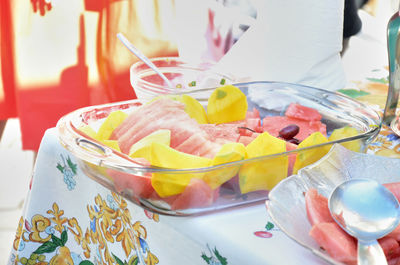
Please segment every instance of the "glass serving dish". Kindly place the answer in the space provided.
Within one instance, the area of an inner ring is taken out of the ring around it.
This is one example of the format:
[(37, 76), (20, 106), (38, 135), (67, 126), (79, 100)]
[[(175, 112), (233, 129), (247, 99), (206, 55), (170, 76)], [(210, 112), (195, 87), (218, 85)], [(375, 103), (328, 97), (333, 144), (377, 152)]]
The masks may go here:
[(311, 188), (316, 188), (320, 194), (328, 198), (335, 187), (346, 180), (354, 178), (370, 178), (375, 180), (382, 184), (396, 182), (400, 182), (400, 163), (399, 159), (353, 152), (337, 144), (335, 144), (327, 155), (315, 163), (300, 170), (297, 175), (293, 175), (282, 181), (271, 190), (267, 202), (267, 209), (275, 224), (287, 235), (296, 242), (331, 264), (340, 265), (345, 265), (335, 260), (324, 250), (315, 241), (309, 234), (311, 226), (307, 217), (304, 193)]
[[(111, 190), (123, 195), (129, 200), (145, 208), (158, 213), (177, 216), (199, 214), (265, 200), (271, 187), (270, 179), (277, 175), (285, 177), (292, 174), (293, 162), (296, 157), (306, 157), (311, 152), (328, 147), (335, 143), (344, 143), (357, 142), (359, 147), (358, 151), (362, 152), (380, 131), (380, 118), (379, 114), (367, 106), (352, 99), (339, 94), (315, 88), (293, 84), (274, 82), (251, 82), (247, 83), (234, 84), (247, 96), (248, 110), (257, 109), (260, 113), (261, 118), (268, 116), (283, 116), (288, 105), (294, 102), (318, 110), (322, 117), (321, 121), (326, 125), (327, 135), (331, 134), (333, 130), (347, 126), (353, 127), (358, 131), (357, 135), (337, 140), (284, 152), (256, 157), (213, 166), (187, 169), (172, 169), (150, 166), (139, 159), (134, 159), (123, 153), (110, 148), (82, 132), (80, 128), (89, 125), (96, 129), (111, 112), (118, 110), (128, 113), (133, 112), (148, 101), (136, 99), (129, 101), (83, 108), (68, 114), (60, 119), (57, 125), (60, 142), (77, 157), (79, 166), (87, 175)], [(159, 185), (182, 185), (180, 194), (160, 197), (153, 187), (156, 180)], [(263, 188), (241, 193), (240, 185), (252, 185), (249, 179), (244, 176), (244, 170), (248, 175), (256, 174), (262, 181)], [(226, 179), (219, 185), (211, 189), (208, 185), (204, 185), (204, 179)], [(195, 97), (205, 106), (207, 98)], [(210, 94), (213, 89), (209, 88), (200, 92)], [(285, 164), (281, 161), (289, 161), (289, 165)], [(187, 95), (194, 95), (190, 91)]]

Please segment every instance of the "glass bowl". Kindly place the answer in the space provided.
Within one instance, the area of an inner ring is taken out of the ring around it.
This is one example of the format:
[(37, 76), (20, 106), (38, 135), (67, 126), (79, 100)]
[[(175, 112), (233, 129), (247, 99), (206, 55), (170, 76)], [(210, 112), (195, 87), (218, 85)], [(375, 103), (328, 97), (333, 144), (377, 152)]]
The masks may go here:
[(328, 198), (335, 187), (346, 180), (354, 178), (371, 178), (382, 184), (396, 182), (400, 182), (400, 166), (399, 159), (353, 152), (337, 144), (335, 144), (327, 155), (315, 163), (300, 170), (297, 175), (293, 175), (282, 181), (271, 190), (267, 202), (267, 209), (275, 224), (287, 235), (296, 242), (331, 264), (340, 265), (345, 265), (335, 260), (324, 250), (315, 241), (309, 234), (311, 226), (307, 216), (305, 202), (305, 192), (311, 188), (316, 188), (320, 194)]
[[(247, 83), (234, 84), (247, 96), (248, 110), (257, 109), (260, 113), (261, 118), (268, 116), (282, 116), (289, 104), (296, 103), (318, 110), (322, 117), (321, 121), (326, 125), (326, 129), (328, 136), (335, 129), (350, 126), (358, 131), (357, 135), (325, 143), (284, 152), (207, 167), (187, 169), (171, 169), (149, 166), (141, 160), (133, 159), (127, 155), (110, 148), (82, 132), (80, 128), (89, 125), (94, 128), (98, 128), (110, 112), (121, 110), (127, 113), (134, 111), (149, 100), (136, 99), (128, 101), (82, 108), (68, 114), (60, 119), (57, 125), (60, 142), (78, 159), (79, 166), (87, 175), (108, 188), (124, 196), (129, 200), (145, 208), (158, 213), (172, 215), (189, 215), (205, 213), (264, 200), (268, 197), (269, 188), (256, 189), (250, 192), (242, 193), (238, 182), (247, 180), (240, 177), (243, 169), (247, 172), (258, 172), (262, 167), (262, 174), (278, 174), (284, 177), (292, 174), (292, 166), (281, 166), (283, 161), (292, 161), (298, 157), (306, 157), (311, 152), (329, 147), (335, 143), (344, 143), (356, 142), (360, 145), (358, 151), (363, 152), (379, 132), (381, 123), (379, 114), (367, 106), (352, 99), (339, 94), (315, 88), (293, 84), (274, 82), (251, 82)], [(186, 180), (184, 192), (176, 196), (160, 197), (154, 190), (152, 181), (156, 179), (164, 185), (178, 185), (182, 179)], [(229, 175), (225, 182), (212, 189), (201, 180), (208, 178), (223, 179)], [(270, 182), (261, 175), (264, 187), (271, 187)], [(210, 94), (214, 87), (201, 91)]]
[[(185, 61), (178, 57), (156, 57), (149, 60), (171, 81), (173, 87), (169, 88), (163, 79), (144, 63), (140, 61), (132, 65), (130, 69), (130, 81), (138, 99), (148, 99), (161, 94), (174, 94), (178, 93), (182, 94), (191, 93), (192, 95), (200, 88), (207, 88), (216, 87), (225, 84), (231, 84), (235, 82), (235, 79), (230, 75), (218, 73), (212, 70), (212, 64), (193, 64)], [(201, 97), (207, 97), (207, 94), (202, 94)], [(204, 93), (204, 90), (200, 90)]]

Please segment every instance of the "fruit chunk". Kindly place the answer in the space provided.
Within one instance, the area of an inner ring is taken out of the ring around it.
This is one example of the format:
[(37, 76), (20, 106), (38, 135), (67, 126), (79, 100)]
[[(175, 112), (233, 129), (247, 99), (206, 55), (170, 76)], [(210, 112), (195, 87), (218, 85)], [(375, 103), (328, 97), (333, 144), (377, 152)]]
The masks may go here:
[(106, 140), (110, 139), (110, 137), (115, 128), (119, 126), (126, 118), (128, 114), (120, 110), (118, 110), (110, 113), (100, 127), (97, 133), (97, 139), (101, 141), (102, 140)]
[(120, 150), (119, 145), (117, 140), (102, 140), (101, 142), (107, 146), (119, 152), (120, 152)]
[(207, 115), (205, 109), (198, 100), (188, 95), (185, 94), (181, 95), (166, 95), (158, 96), (154, 98), (146, 104), (155, 101), (163, 97), (165, 97), (182, 103), (185, 105), (184, 110), (190, 117), (194, 119), (200, 124), (207, 124), (208, 122)]
[(285, 116), (302, 120), (309, 121), (317, 121), (321, 120), (322, 116), (317, 110), (312, 108), (308, 107), (295, 103), (291, 103), (288, 107), (285, 113)]
[[(238, 161), (244, 159), (246, 155), (246, 151), (245, 146), (241, 143), (237, 143), (233, 142), (229, 143), (223, 145), (212, 161), (212, 165), (218, 165), (235, 161)], [(235, 166), (227, 166), (223, 168), (206, 173), (204, 177), (204, 181), (213, 189), (218, 187), (236, 175), (240, 167), (240, 164)]]
[[(288, 156), (282, 156), (261, 160), (263, 161), (250, 162), (242, 166), (239, 172), (239, 184), (241, 192), (245, 193), (258, 190), (271, 190), (276, 184), (287, 176), (288, 166)], [(269, 133), (265, 132), (258, 136), (249, 144), (246, 147), (247, 158), (253, 158), (273, 154), (281, 153), (286, 151), (286, 142), (282, 140), (272, 136)]]
[[(151, 164), (154, 166), (172, 169), (193, 169), (211, 166), (211, 159), (192, 155), (177, 151), (170, 147), (159, 143), (153, 142), (151, 145)], [(192, 178), (203, 178), (205, 172), (188, 172), (182, 173), (177, 172), (177, 173), (152, 173), (151, 184), (161, 198), (182, 193), (185, 188), (189, 183)]]
[[(329, 150), (331, 146), (329, 145), (325, 145), (323, 146), (317, 147), (302, 151), (297, 154), (295, 163), (293, 169), (293, 174), (296, 174), (300, 169), (317, 161), (325, 155), (326, 155)], [(328, 142), (327, 138), (319, 132), (314, 132), (300, 143), (298, 146), (298, 149), (312, 146)]]
[(80, 131), (84, 133), (90, 137), (94, 139), (97, 139), (97, 134), (95, 130), (89, 125), (86, 125), (79, 128)]
[[(358, 131), (354, 128), (352, 127), (347, 126), (337, 129), (335, 129), (329, 137), (328, 140), (330, 141), (334, 141), (358, 135)], [(360, 152), (361, 148), (361, 141), (359, 140), (353, 140), (355, 141), (345, 142), (341, 143), (344, 147), (352, 151), (356, 152)]]
[(238, 88), (232, 85), (228, 85), (217, 88), (213, 91), (208, 100), (207, 111), (208, 122), (217, 124), (224, 123), (241, 120), (245, 119), (247, 111), (248, 106), (246, 97), (244, 93)]
[(144, 158), (149, 161), (151, 161), (151, 145), (154, 141), (155, 142), (169, 146), (170, 144), (171, 134), (170, 130), (164, 129), (160, 129), (146, 136), (131, 146), (129, 153), (129, 156), (134, 158), (138, 158), (139, 157)]
[(357, 264), (357, 245), (356, 240), (340, 228), (336, 223), (332, 222), (324, 222), (312, 226), (312, 227), (309, 233), (312, 238), (324, 249), (325, 249), (330, 256), (336, 260), (348, 264)]
[(214, 190), (208, 185), (202, 179), (192, 178), (189, 183), (185, 189), (181, 194), (177, 195), (176, 199), (171, 202), (171, 209), (174, 210), (205, 207), (210, 205), (217, 199), (218, 195), (218, 189)]
[(196, 121), (200, 124), (207, 124), (208, 122), (207, 115), (205, 109), (201, 104), (201, 103), (194, 98), (188, 95), (183, 95), (179, 97), (177, 97), (177, 100), (185, 104), (185, 112), (187, 112), (190, 117), (196, 119)]
[(330, 213), (328, 205), (328, 199), (324, 196), (318, 193), (318, 192), (315, 188), (311, 188), (306, 192), (305, 197), (305, 202), (307, 215), (309, 222), (313, 225), (320, 223), (327, 222), (334, 222), (334, 221)]

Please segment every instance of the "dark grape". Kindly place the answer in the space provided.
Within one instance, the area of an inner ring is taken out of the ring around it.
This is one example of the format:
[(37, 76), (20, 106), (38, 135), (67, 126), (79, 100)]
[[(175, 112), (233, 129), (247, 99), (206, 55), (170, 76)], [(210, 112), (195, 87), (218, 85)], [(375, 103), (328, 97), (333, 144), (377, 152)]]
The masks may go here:
[(298, 134), (299, 130), (299, 126), (295, 125), (296, 124), (292, 124), (285, 127), (279, 131), (279, 136), (284, 139), (287, 140), (291, 139)]

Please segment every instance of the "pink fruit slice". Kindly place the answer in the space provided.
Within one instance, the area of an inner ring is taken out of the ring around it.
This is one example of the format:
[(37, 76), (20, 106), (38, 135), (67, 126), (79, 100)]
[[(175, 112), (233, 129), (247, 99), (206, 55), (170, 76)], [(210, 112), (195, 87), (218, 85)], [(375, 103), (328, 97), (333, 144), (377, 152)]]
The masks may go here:
[(315, 109), (298, 104), (294, 103), (291, 103), (284, 114), (288, 117), (295, 118), (307, 121), (317, 121), (321, 120), (322, 117), (320, 113)]
[(175, 197), (177, 198), (171, 202), (171, 209), (174, 210), (193, 208), (197, 208), (206, 207), (212, 204), (217, 198), (219, 193), (219, 189), (212, 190), (210, 186), (203, 181), (202, 179), (192, 178), (190, 182), (183, 192)]
[(334, 221), (330, 213), (328, 206), (328, 199), (322, 195), (318, 193), (318, 192), (315, 188), (311, 188), (306, 192), (305, 197), (305, 202), (307, 214), (307, 216), (311, 224), (312, 225), (313, 225), (325, 222), (334, 222)]
[(336, 223), (332, 222), (323, 222), (317, 224), (312, 227), (309, 234), (322, 248), (326, 250), (329, 255), (336, 260), (348, 264), (353, 265), (357, 264), (357, 244), (356, 240), (341, 229)]

